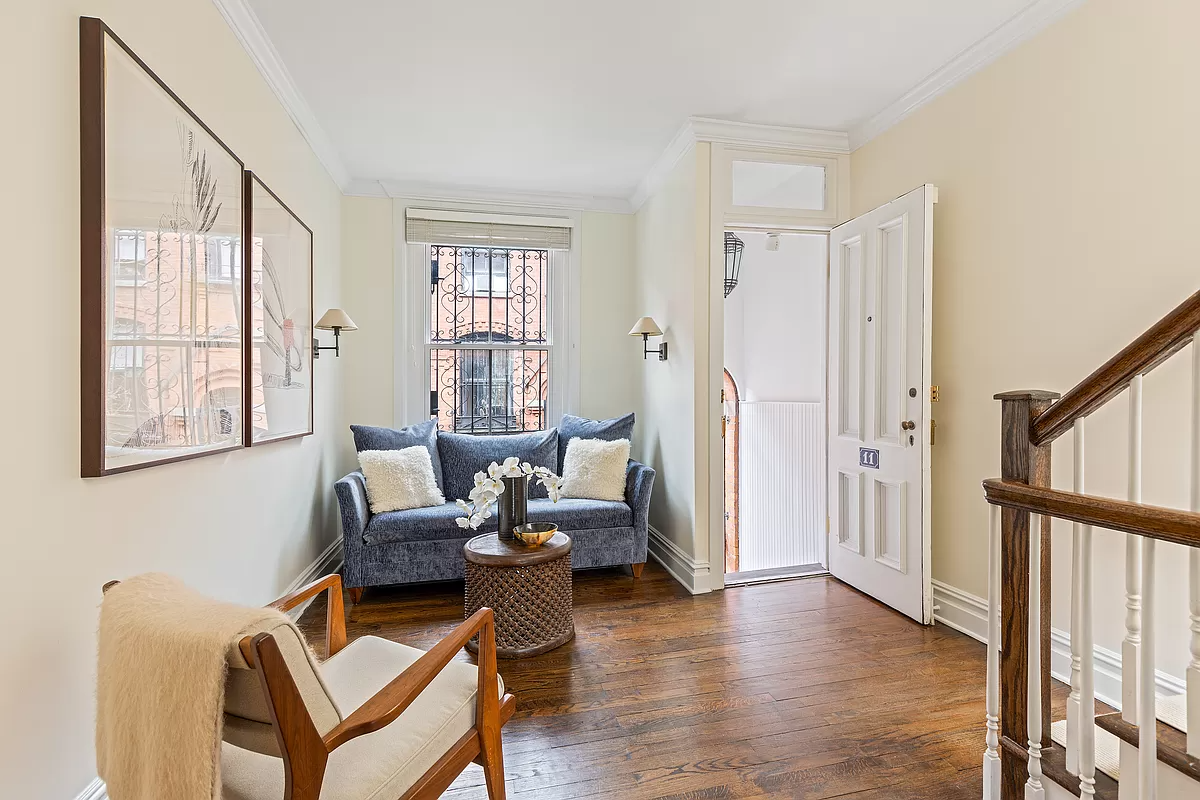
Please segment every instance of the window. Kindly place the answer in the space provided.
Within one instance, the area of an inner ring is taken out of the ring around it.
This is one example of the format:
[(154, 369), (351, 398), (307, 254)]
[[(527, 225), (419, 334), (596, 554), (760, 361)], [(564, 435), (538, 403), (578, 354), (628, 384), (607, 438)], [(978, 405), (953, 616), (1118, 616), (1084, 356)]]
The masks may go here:
[(113, 279), (119, 284), (124, 285), (141, 282), (146, 279), (146, 238), (145, 231), (118, 229), (115, 234)]
[(464, 294), (476, 296), (503, 296), (508, 294), (509, 250), (492, 248), (460, 248), (463, 265), (462, 273)]
[(240, 241), (232, 237), (210, 236), (205, 241), (205, 265), (207, 280), (211, 282), (232, 283), (236, 278), (240, 280), (241, 254)]
[(550, 251), (542, 249), (475, 247), (436, 244), (428, 246), (430, 263), (430, 321), (427, 343), (429, 347), (431, 415), (437, 417), (440, 429), (484, 433), (538, 430), (546, 427), (550, 371), (549, 300)]

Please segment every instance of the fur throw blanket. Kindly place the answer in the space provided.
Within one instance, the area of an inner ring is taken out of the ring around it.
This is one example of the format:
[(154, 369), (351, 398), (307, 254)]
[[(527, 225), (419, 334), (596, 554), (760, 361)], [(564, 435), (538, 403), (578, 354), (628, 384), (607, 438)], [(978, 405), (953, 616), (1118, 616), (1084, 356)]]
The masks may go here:
[(290, 622), (277, 609), (245, 607), (213, 600), (190, 589), (176, 579), (159, 573), (134, 577), (111, 588), (104, 597), (100, 615), (97, 679), (97, 711), (96, 742), (98, 771), (112, 800), (219, 800), (221, 793), (219, 761), (228, 652), (242, 638), (266, 627)]

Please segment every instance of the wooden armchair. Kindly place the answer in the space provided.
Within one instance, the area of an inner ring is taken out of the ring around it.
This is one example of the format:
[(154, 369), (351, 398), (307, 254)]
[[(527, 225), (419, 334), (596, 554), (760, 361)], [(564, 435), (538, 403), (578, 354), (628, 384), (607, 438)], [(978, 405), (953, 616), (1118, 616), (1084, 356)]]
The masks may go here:
[[(222, 800), (428, 800), (439, 797), (471, 761), (482, 764), (490, 800), (505, 800), (501, 729), (515, 710), (515, 697), (506, 693), (497, 672), (493, 614), (489, 608), (480, 610), (427, 652), (376, 637), (362, 636), (347, 646), (340, 575), (330, 575), (270, 604), (285, 613), (327, 590), (329, 594), (326, 628), (327, 660), (315, 671), (290, 625), (242, 638), (228, 653), (225, 740), (222, 746)], [(452, 659), (474, 635), (479, 634), (478, 668)]]

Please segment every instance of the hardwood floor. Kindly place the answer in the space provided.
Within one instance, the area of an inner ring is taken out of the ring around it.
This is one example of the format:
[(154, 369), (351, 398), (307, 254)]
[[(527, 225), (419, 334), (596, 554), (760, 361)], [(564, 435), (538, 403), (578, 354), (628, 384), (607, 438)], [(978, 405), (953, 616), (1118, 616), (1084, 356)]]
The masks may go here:
[[(985, 677), (984, 646), (946, 627), (924, 628), (830, 578), (813, 578), (738, 588), (692, 597), (652, 561), (638, 581), (618, 569), (575, 574), (575, 641), (535, 659), (500, 662), (500, 673), (518, 701), (517, 713), (503, 731), (509, 798), (664, 798), (698, 800), (729, 798), (850, 798), (864, 800), (977, 800), (981, 792)], [(349, 610), (348, 638), (370, 633), (427, 649), (462, 620), (462, 584), (368, 590), (362, 603)], [(460, 800), (485, 799), (482, 770), (472, 765), (445, 795)], [(304, 614), (301, 625), (319, 652), (324, 637), (324, 600)]]

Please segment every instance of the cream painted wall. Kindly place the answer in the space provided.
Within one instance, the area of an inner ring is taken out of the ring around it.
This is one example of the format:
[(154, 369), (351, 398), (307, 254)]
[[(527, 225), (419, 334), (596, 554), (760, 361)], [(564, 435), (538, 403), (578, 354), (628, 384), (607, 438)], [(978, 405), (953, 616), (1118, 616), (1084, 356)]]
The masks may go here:
[[(852, 155), (852, 197), (856, 215), (929, 181), (941, 189), (935, 217), (934, 381), (942, 388), (934, 460), (934, 577), (977, 595), (985, 595), (987, 515), (979, 482), (999, 472), (999, 404), (991, 399), (994, 392), (1025, 388), (1067, 390), (1200, 286), (1192, 233), (1200, 203), (1200, 151), (1189, 145), (1200, 125), (1200, 98), (1194, 87), (1200, 59), (1192, 34), (1200, 25), (1200, 5), (1163, 0), (1091, 0), (1082, 7), (924, 107)], [(1188, 366), (1186, 353), (1145, 379), (1145, 501), (1187, 507)], [(1159, 544), (1159, 666), (1179, 676), (1187, 663), (1186, 561), (1180, 548)], [(1126, 490), (1126, 404), (1122, 397), (1088, 421), (1088, 490), (1122, 498)], [(1123, 629), (1123, 543), (1115, 533), (1097, 534), (1097, 644), (1118, 651)], [(1055, 535), (1055, 626), (1069, 628), (1069, 538), (1065, 527)], [(1070, 488), (1071, 434), (1055, 445), (1055, 486)]]
[[(394, 420), (395, 332), (395, 201), (384, 198), (344, 197), (342, 204), (342, 257), (346, 267), (343, 289), (346, 309), (360, 329), (346, 336), (343, 359), (347, 373), (346, 416), (348, 422), (379, 425), (410, 424), (417, 420)], [(580, 233), (580, 396), (575, 413), (595, 418), (605, 418), (637, 410), (640, 399), (637, 343), (626, 335), (638, 315), (634, 297), (634, 215), (583, 212)]]
[(6, 567), (2, 601), (8, 611), (0, 667), (0, 795), (27, 800), (70, 800), (95, 777), (93, 741), (95, 634), (102, 582), (149, 570), (169, 571), (203, 591), (252, 605), (265, 602), (300, 575), (339, 534), (331, 483), (350, 465), (340, 456), (342, 364), (322, 358), (316, 365), (315, 436), (106, 478), (79, 479), (78, 16), (101, 16), (315, 231), (315, 308), (340, 305), (340, 194), (262, 79), (210, 0), (56, 0), (4, 3), (0, 23), (12, 34), (0, 57), (2, 101), (8, 123), (0, 129), (4, 181), (0, 201), (8, 245), (5, 272), (10, 365), (0, 397), (7, 444), (2, 470), (0, 518)]
[[(605, 419), (632, 411), (640, 411), (641, 401), (640, 341), (628, 336), (628, 331), (642, 314), (635, 293), (635, 219), (633, 215), (592, 212), (583, 214), (581, 263), (580, 382), (579, 415), (596, 419)], [(644, 436), (644, 429), (639, 425), (635, 430), (635, 438)]]
[(394, 244), (393, 205), (390, 199), (346, 196), (342, 201), (342, 263), (346, 265), (343, 283), (344, 308), (360, 329), (345, 336), (342, 359), (346, 376), (345, 412), (347, 421), (358, 424), (391, 426), (394, 413)]
[(666, 363), (651, 359), (644, 363), (639, 452), (636, 457), (658, 470), (649, 523), (696, 561), (708, 561), (708, 536), (695, 534), (707, 530), (707, 492), (698, 492), (698, 482), (707, 483), (707, 474), (696, 465), (706, 463), (707, 453), (697, 453), (698, 445), (707, 442), (701, 415), (696, 415), (697, 384), (707, 380), (707, 374), (695, 365), (708, 363), (707, 292), (699, 291), (698, 281), (707, 279), (707, 266), (701, 278), (697, 258), (707, 259), (707, 173), (710, 147), (704, 143), (688, 151), (637, 213), (637, 301), (642, 314), (652, 316), (663, 329), (670, 349)]

